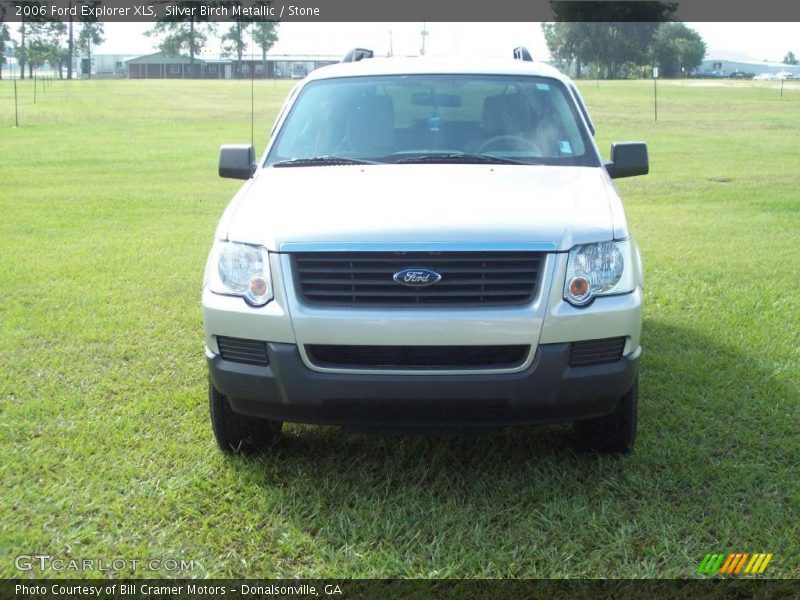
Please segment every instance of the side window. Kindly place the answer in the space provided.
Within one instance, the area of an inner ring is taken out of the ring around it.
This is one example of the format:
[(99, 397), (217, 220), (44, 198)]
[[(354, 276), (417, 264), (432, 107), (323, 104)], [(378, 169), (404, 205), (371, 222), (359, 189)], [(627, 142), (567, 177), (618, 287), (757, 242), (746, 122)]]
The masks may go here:
[(595, 127), (592, 120), (585, 103), (575, 83), (569, 84), (569, 88), (581, 113), (587, 124), (592, 135), (595, 135)]
[(291, 115), (291, 127), (284, 128), (284, 134), (278, 139), (277, 154), (284, 158), (310, 157), (337, 154), (346, 135), (348, 119), (347, 108), (352, 101), (350, 90), (341, 90), (345, 93), (333, 93), (324, 86), (309, 86), (302, 92), (302, 96), (293, 107)]
[(572, 111), (570, 106), (567, 100), (561, 92), (551, 94), (553, 110), (553, 118), (557, 123), (555, 126), (559, 134), (557, 139), (548, 141), (551, 145), (553, 156), (566, 155), (583, 155), (585, 152), (585, 146)]

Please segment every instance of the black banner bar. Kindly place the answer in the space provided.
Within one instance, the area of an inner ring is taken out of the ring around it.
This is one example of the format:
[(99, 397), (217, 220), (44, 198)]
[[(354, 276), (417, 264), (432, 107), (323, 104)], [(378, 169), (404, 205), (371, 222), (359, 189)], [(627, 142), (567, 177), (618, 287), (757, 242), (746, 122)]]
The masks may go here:
[[(54, 20), (65, 22), (71, 20), (91, 20), (107, 22), (146, 22), (162, 20), (226, 21), (245, 20), (262, 20), (297, 22), (400, 22), (417, 21), (440, 22), (485, 22), (556, 21), (557, 6), (577, 2), (590, 8), (591, 16), (579, 20), (614, 21), (613, 5), (622, 3), (653, 4), (653, 0), (630, 0), (626, 2), (570, 0), (427, 0), (378, 1), (372, 0), (244, 0), (232, 1), (210, 0), (149, 0), (0, 0), (0, 20), (8, 22)], [(677, 5), (675, 19), (688, 22), (800, 22), (800, 2), (789, 0), (764, 0), (745, 2), (735, 2), (728, 0), (680, 0), (672, 3)]]
[(316, 598), (348, 599), (365, 598), (385, 600), (393, 598), (413, 599), (444, 598), (569, 598), (578, 599), (613, 598), (617, 599), (688, 598), (702, 597), (706, 600), (718, 598), (797, 598), (800, 593), (800, 580), (736, 579), (711, 578), (680, 580), (365, 580), (75, 580), (0, 580), (0, 597), (4, 600), (43, 600), (130, 599), (216, 600), (222, 598), (233, 600), (261, 600), (279, 598), (307, 599)]

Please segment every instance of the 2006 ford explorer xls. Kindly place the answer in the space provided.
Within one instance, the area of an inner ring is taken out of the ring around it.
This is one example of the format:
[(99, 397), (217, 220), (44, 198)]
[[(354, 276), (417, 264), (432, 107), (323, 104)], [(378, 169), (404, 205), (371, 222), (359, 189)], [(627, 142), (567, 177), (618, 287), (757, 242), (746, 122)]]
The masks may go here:
[(601, 451), (630, 452), (635, 439), (643, 291), (641, 259), (612, 179), (648, 173), (647, 147), (641, 142), (612, 145), (610, 162), (604, 163), (593, 140), (594, 127), (575, 84), (553, 68), (531, 61), (525, 48), (517, 48), (512, 59), (490, 62), (408, 58), (373, 58), (368, 50), (350, 51), (342, 63), (318, 69), (294, 88), (280, 111), (262, 159), (256, 162), (252, 145), (223, 146), (220, 154), (219, 175), (247, 180), (222, 215), (207, 265), (202, 296), (212, 426), (220, 448), (227, 452), (252, 451), (270, 446), (285, 421), (386, 429), (462, 428), (573, 421), (578, 444)]

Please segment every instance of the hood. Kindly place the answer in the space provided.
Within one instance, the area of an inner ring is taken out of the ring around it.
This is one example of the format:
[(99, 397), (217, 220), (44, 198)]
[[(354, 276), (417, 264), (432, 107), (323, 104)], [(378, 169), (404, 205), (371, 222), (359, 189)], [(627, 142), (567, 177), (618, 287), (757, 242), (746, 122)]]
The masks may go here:
[(272, 251), (286, 250), (285, 245), (302, 243), (351, 244), (357, 243), (436, 244), (541, 244), (565, 251), (578, 243), (614, 239), (614, 226), (609, 192), (613, 187), (603, 168), (499, 165), (416, 164), (412, 165), (380, 165), (265, 168), (244, 185), (224, 215), (217, 232), (219, 238), (265, 246)]

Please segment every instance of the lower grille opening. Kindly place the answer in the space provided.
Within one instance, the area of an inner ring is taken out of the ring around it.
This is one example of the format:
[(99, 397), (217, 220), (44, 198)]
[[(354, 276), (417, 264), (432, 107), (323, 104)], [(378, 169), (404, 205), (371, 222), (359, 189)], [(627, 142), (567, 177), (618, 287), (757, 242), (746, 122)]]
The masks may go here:
[(305, 345), (306, 353), (310, 361), (318, 366), (348, 368), (400, 369), (493, 368), (513, 367), (522, 364), (530, 353), (530, 346), (524, 345), (468, 346), (365, 346), (343, 345), (314, 345)]
[(592, 365), (616, 362), (622, 357), (626, 339), (625, 337), (618, 337), (575, 342), (571, 343), (570, 357), (569, 362), (570, 366), (588, 366)]
[(255, 365), (265, 366), (269, 364), (269, 360), (265, 341), (219, 336), (217, 336), (217, 344), (222, 358), (229, 361)]

